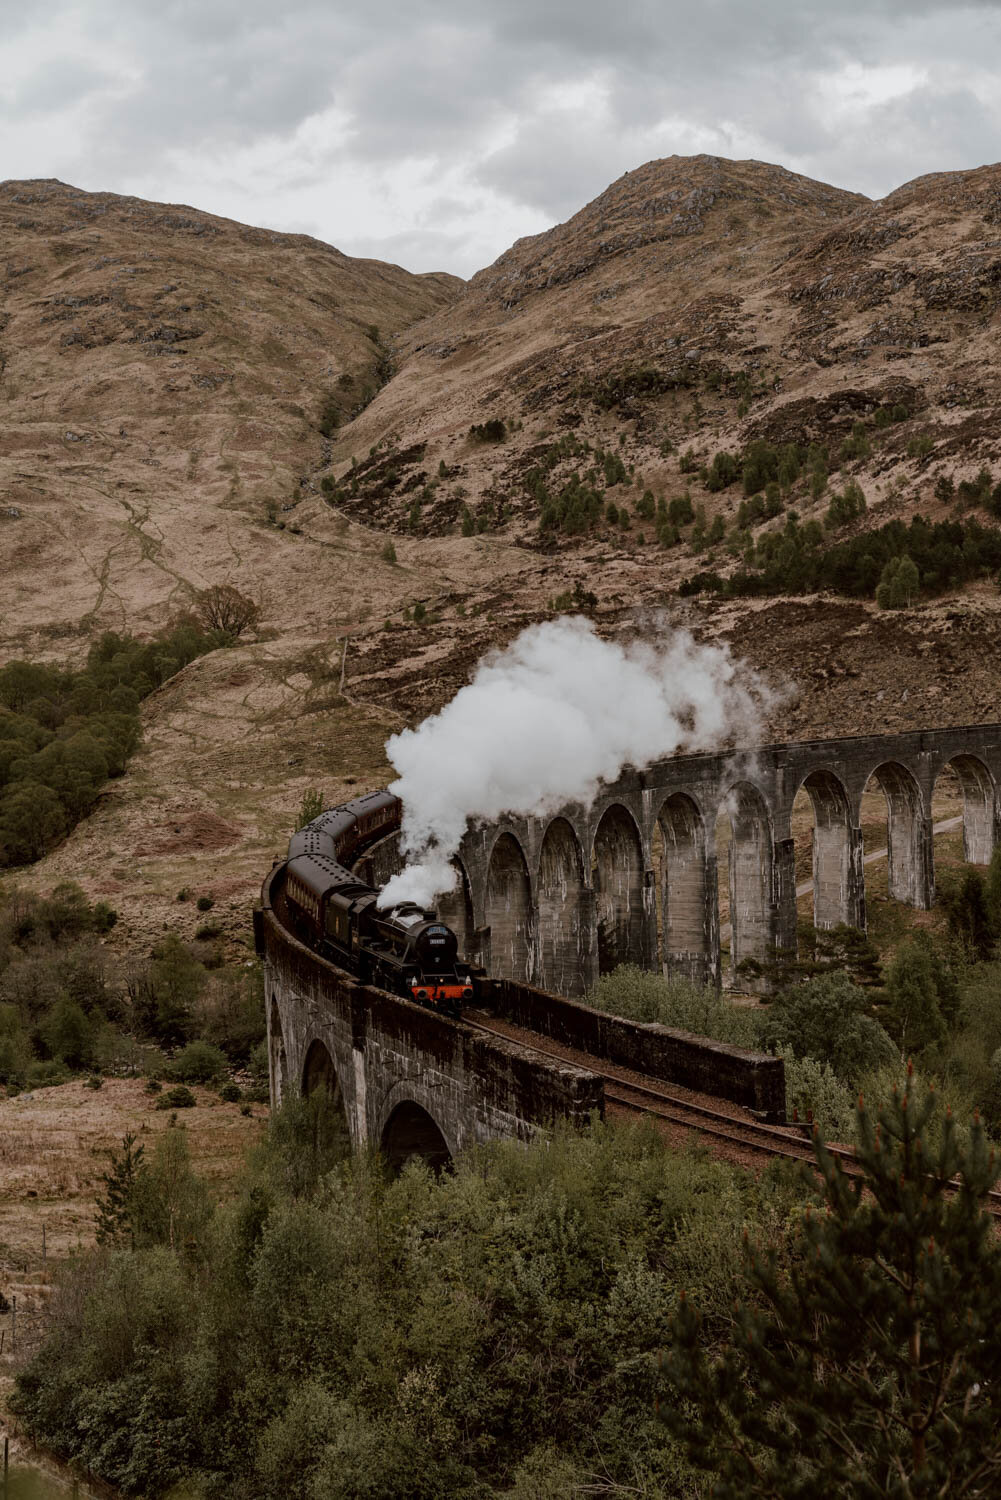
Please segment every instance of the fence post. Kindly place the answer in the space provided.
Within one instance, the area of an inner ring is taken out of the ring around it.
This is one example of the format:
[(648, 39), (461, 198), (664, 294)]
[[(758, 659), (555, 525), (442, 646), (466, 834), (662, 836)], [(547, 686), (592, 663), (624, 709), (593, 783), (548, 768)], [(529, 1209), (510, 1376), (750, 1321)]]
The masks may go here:
[(12, 1354), (16, 1352), (16, 1295), (11, 1298), (11, 1323), (12, 1345)]

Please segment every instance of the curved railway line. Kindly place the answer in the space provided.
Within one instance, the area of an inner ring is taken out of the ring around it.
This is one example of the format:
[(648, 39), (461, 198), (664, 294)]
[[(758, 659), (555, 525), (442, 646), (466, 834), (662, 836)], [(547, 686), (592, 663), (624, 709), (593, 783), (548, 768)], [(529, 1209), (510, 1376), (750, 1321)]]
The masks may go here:
[[(544, 1046), (526, 1039), (526, 1033), (519, 1028), (500, 1028), (481, 1019), (478, 1011), (476, 1020), (464, 1015), (464, 1023), (489, 1034), (517, 1040), (520, 1046), (547, 1056), (560, 1058), (595, 1072), (605, 1082), (604, 1097), (615, 1109), (654, 1117), (672, 1126), (703, 1135), (736, 1153), (754, 1153), (770, 1158), (785, 1159), (815, 1168), (817, 1163), (806, 1130), (760, 1123), (743, 1115), (716, 1110), (671, 1091), (669, 1087), (632, 1082), (626, 1070), (557, 1043)], [(844, 1146), (828, 1145), (827, 1149), (849, 1177), (862, 1176), (854, 1151)], [(1001, 1190), (989, 1192), (984, 1203), (987, 1213), (1001, 1222)]]

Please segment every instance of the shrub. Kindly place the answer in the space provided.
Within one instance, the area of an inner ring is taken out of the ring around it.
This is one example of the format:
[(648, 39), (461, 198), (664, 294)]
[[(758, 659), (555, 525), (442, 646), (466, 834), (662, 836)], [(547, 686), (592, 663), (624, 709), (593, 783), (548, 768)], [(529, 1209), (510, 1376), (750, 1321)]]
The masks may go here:
[(755, 1047), (758, 1041), (758, 1023), (754, 1013), (725, 999), (713, 987), (700, 985), (685, 979), (671, 978), (626, 964), (601, 977), (587, 997), (587, 1003), (599, 1009), (639, 1021), (651, 1021), (736, 1045)]
[(395, 546), (391, 540), (387, 540), (381, 549), (380, 555), (383, 561), (394, 566), (397, 562), (397, 556)]
[[(295, 830), (299, 831), (320, 816), (324, 810), (324, 799), (321, 791), (315, 788), (310, 788), (303, 795), (296, 821)], [(212, 898), (202, 896), (197, 903), (198, 910), (209, 910), (213, 904)], [(208, 901), (207, 907), (202, 905), (202, 901)]]
[(243, 1098), (241, 1088), (234, 1081), (230, 1080), (225, 1083), (219, 1090), (219, 1097), (224, 1102), (238, 1102)]
[(183, 1083), (206, 1083), (223, 1074), (227, 1067), (227, 1060), (220, 1049), (205, 1041), (197, 1039), (188, 1043), (179, 1053), (170, 1065), (170, 1075)]
[(197, 941), (211, 941), (219, 937), (222, 932), (221, 926), (217, 923), (206, 923), (196, 928), (195, 937)]
[(499, 443), (505, 441), (507, 434), (507, 429), (504, 421), (495, 417), (483, 423), (470, 425), (469, 436), (473, 441), (481, 443)]
[(715, 455), (711, 466), (705, 472), (705, 482), (708, 489), (712, 492), (718, 492), (736, 481), (741, 472), (741, 466), (739, 458), (726, 452), (720, 452)]
[(104, 1078), (97, 1074), (89, 1076), (86, 1082), (86, 1087), (95, 1091), (100, 1090), (103, 1086)]
[(197, 900), (196, 905), (198, 912), (207, 912), (214, 906), (214, 899), (210, 896), (206, 895), (202, 895)]
[(181, 1084), (170, 1088), (158, 1098), (155, 1106), (157, 1110), (177, 1109), (194, 1107), (197, 1102), (192, 1092), (185, 1085)]

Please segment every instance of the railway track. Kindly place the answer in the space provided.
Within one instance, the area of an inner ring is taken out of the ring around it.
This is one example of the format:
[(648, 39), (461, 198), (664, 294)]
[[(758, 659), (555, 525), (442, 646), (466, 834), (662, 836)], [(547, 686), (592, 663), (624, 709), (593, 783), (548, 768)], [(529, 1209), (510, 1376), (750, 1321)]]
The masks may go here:
[[(623, 1076), (624, 1071), (600, 1059), (560, 1046), (545, 1047), (525, 1040), (521, 1028), (511, 1028), (519, 1033), (514, 1036), (483, 1021), (464, 1017), (465, 1023), (488, 1034), (509, 1040), (545, 1056), (571, 1061), (597, 1074), (605, 1083), (605, 1100), (617, 1108), (662, 1119), (667, 1123), (695, 1132), (738, 1150), (798, 1162), (814, 1168), (816, 1160), (808, 1135), (798, 1136), (795, 1127), (769, 1125), (735, 1116), (700, 1105), (673, 1092), (665, 1085), (638, 1084)], [(863, 1175), (854, 1152), (844, 1146), (828, 1145), (828, 1152), (837, 1159), (848, 1176), (857, 1177)], [(988, 1193), (985, 1203), (986, 1212), (1001, 1222), (1001, 1190)]]

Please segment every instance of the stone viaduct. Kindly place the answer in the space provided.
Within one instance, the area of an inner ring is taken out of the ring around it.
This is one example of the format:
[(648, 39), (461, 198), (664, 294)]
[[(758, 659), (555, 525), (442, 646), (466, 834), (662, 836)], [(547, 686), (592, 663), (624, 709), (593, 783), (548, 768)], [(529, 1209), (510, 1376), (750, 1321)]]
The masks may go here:
[[(469, 831), (456, 861), (460, 885), (439, 903), (442, 915), (459, 933), (467, 955), (495, 974), (567, 995), (581, 995), (603, 973), (626, 961), (718, 984), (725, 980), (720, 937), (729, 937), (730, 966), (795, 946), (797, 913), (793, 803), (802, 790), (812, 803), (814, 914), (816, 927), (866, 926), (862, 820), (862, 793), (877, 790), (885, 797), (889, 896), (919, 909), (932, 906), (935, 892), (932, 795), (940, 776), (953, 775), (962, 791), (964, 858), (981, 866), (990, 860), (1001, 817), (1001, 724), (775, 745), (757, 750), (673, 757), (604, 787), (591, 808), (568, 807), (548, 819), (517, 818)], [(723, 815), (730, 824), (727, 877), (729, 925), (721, 932), (715, 829)], [(383, 868), (371, 861), (375, 879), (391, 868), (388, 850)]]
[[(264, 960), (272, 1101), (277, 1104), (286, 1088), (325, 1088), (341, 1107), (354, 1144), (376, 1143), (392, 1163), (416, 1153), (438, 1163), (472, 1142), (500, 1135), (527, 1136), (557, 1116), (582, 1123), (604, 1107), (599, 1058), (742, 1103), (765, 1119), (782, 1119), (785, 1095), (781, 1060), (596, 1012), (572, 1000), (622, 961), (721, 984), (726, 936), (732, 964), (796, 947), (795, 801), (804, 792), (812, 809), (814, 914), (817, 926), (866, 925), (862, 797), (875, 788), (885, 800), (889, 897), (923, 909), (934, 902), (933, 792), (943, 776), (961, 794), (964, 858), (981, 866), (989, 861), (1000, 827), (1001, 724), (674, 757), (604, 787), (591, 808), (569, 807), (546, 819), (512, 819), (469, 831), (456, 861), (460, 883), (438, 908), (458, 933), (467, 956), (488, 970), (483, 1003), (498, 1016), (593, 1055), (594, 1073), (545, 1056), (461, 1021), (439, 1017), (401, 997), (360, 984), (296, 939), (284, 905), (282, 864), (268, 876), (254, 920), (257, 951)], [(362, 878), (378, 884), (400, 865), (395, 834), (370, 850), (357, 867)], [(728, 929), (721, 929), (716, 839), (719, 819), (729, 821)]]

